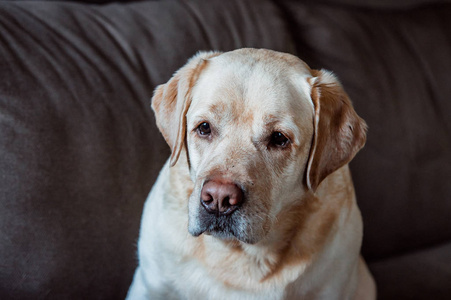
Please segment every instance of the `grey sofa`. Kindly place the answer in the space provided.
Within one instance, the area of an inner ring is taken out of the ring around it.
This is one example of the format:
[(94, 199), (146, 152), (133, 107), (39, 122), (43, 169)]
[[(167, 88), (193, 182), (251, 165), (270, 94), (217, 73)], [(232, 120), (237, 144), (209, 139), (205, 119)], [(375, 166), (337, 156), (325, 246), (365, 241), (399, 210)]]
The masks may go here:
[(333, 70), (341, 80), (359, 113), (369, 124), (368, 143), (351, 164), (359, 204), (363, 213), (365, 228), (363, 251), (378, 284), (379, 299), (451, 299), (451, 5), (447, 1), (419, 0), (389, 1), (329, 0), (317, 1), (233, 0), (185, 1), (97, 2), (0, 1), (0, 299), (124, 299), (136, 265), (136, 245), (143, 203), (169, 151), (156, 127), (149, 103), (154, 87), (165, 81), (191, 56), (199, 50), (230, 50), (243, 47), (268, 48), (297, 55), (313, 67)]

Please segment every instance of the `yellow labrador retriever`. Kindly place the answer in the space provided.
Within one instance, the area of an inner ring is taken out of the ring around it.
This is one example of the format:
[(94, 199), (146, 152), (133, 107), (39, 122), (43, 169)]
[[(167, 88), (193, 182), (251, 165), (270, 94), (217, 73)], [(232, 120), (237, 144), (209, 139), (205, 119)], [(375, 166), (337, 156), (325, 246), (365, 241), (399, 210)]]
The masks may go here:
[(156, 89), (152, 102), (158, 126), (172, 152), (145, 204), (138, 247), (139, 264), (127, 297), (131, 299), (233, 299), (375, 299), (375, 285), (365, 263), (359, 255), (362, 237), (362, 222), (347, 164), (364, 145), (366, 138), (366, 124), (355, 112), (348, 97), (335, 77), (327, 71), (312, 70), (301, 60), (291, 55), (267, 50), (242, 49), (226, 53), (210, 52), (197, 54), (165, 84)]

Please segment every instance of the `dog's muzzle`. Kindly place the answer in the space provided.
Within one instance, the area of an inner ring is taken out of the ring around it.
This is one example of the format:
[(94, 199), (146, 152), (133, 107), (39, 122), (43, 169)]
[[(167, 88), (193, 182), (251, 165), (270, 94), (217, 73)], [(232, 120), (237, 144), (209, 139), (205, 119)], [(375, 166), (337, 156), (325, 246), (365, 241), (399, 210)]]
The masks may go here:
[(206, 181), (202, 188), (200, 196), (200, 205), (198, 205), (197, 224), (194, 231), (190, 231), (191, 235), (198, 236), (203, 233), (209, 234), (219, 238), (225, 239), (236, 238), (240, 239), (243, 224), (238, 212), (243, 203), (245, 198), (243, 190), (236, 184), (227, 180), (217, 179)]

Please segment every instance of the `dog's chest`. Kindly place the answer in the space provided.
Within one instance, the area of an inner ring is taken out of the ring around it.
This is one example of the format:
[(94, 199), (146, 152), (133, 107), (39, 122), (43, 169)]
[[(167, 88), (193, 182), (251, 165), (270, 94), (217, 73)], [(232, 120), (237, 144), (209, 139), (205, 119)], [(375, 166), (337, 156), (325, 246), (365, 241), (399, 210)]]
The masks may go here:
[[(207, 268), (196, 260), (191, 260), (187, 261), (180, 261), (171, 266), (172, 271), (165, 274), (173, 285), (169, 289), (178, 291), (177, 299), (215, 299), (219, 300), (224, 299), (250, 300), (265, 299), (285, 299), (285, 295), (287, 294), (286, 287), (275, 284), (259, 285), (249, 278), (243, 270), (235, 270), (234, 275), (229, 272), (224, 273), (222, 268), (214, 269), (209, 267)], [(241, 281), (238, 287), (237, 281)], [(256, 289), (257, 285), (260, 288)]]
[(215, 238), (204, 236), (195, 238), (188, 235), (180, 228), (175, 228), (176, 223), (167, 223), (166, 232), (171, 231), (171, 239), (160, 237), (153, 241), (149, 240), (146, 244), (153, 246), (151, 257), (153, 268), (152, 276), (159, 276), (155, 280), (165, 282), (164, 287), (178, 294), (174, 299), (244, 299), (248, 300), (257, 299), (284, 299), (290, 282), (294, 281), (302, 271), (304, 267), (296, 266), (284, 269), (279, 275), (269, 279), (264, 277), (271, 272), (271, 255), (247, 256), (237, 250), (232, 251), (207, 240)]

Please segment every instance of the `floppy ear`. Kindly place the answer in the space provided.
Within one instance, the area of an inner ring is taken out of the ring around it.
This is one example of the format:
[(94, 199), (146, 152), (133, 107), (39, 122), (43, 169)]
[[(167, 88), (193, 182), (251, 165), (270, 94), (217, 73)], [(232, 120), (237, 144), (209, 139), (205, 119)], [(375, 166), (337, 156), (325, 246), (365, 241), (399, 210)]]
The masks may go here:
[(191, 91), (198, 79), (202, 71), (206, 66), (209, 58), (222, 54), (218, 52), (199, 52), (187, 62), (185, 66), (178, 70), (168, 82), (157, 87), (152, 98), (152, 109), (154, 110), (157, 125), (163, 136), (170, 147), (172, 152), (170, 159), (170, 165), (173, 166), (177, 161), (184, 144), (186, 132), (186, 115), (191, 103)]
[(315, 191), (319, 185), (327, 176), (352, 160), (356, 153), (365, 145), (367, 126), (364, 120), (357, 115), (352, 106), (351, 101), (334, 75), (327, 71), (323, 70), (319, 71), (313, 70), (312, 73), (315, 77), (310, 80), (312, 87), (311, 97), (314, 105), (314, 134), (308, 162), (306, 175), (307, 185), (310, 190)]

